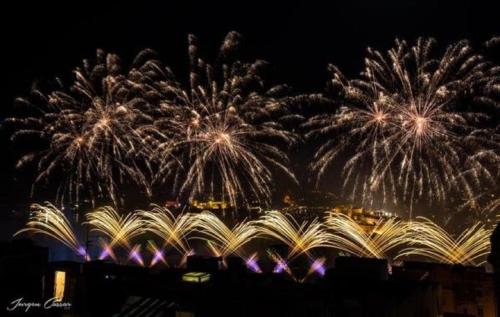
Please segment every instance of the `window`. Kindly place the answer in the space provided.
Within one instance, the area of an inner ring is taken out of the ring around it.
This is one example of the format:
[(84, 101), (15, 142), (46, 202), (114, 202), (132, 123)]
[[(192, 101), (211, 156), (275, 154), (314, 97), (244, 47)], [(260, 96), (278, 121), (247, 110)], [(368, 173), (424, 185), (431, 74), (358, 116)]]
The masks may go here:
[(55, 271), (54, 286), (54, 296), (53, 296), (56, 302), (58, 302), (62, 301), (64, 296), (65, 282), (66, 272), (62, 271)]

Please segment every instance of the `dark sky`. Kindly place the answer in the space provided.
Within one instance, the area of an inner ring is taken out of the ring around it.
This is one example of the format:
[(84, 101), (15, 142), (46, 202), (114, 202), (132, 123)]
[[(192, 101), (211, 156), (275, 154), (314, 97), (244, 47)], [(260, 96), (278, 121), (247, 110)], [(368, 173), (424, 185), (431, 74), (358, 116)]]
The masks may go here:
[(395, 37), (413, 39), (418, 36), (433, 36), (443, 41), (467, 38), (479, 43), (500, 31), (500, 21), (493, 1), (479, 0), (468, 1), (434, 0), (397, 0), (305, 1), (274, 3), (270, 1), (233, 1), (226, 4), (213, 4), (218, 1), (135, 1), (134, 5), (122, 3), (110, 4), (94, 4), (90, 1), (69, 1), (65, 4), (43, 4), (36, 2), (31, 3), (22, 0), (14, 2), (14, 6), (2, 10), (4, 14), (1, 23), (3, 50), (5, 54), (3, 71), (9, 84), (2, 90), (5, 103), (14, 96), (25, 92), (34, 79), (49, 79), (57, 75), (66, 74), (85, 57), (92, 57), (97, 47), (118, 53), (122, 57), (131, 57), (142, 48), (149, 47), (159, 51), (168, 64), (174, 65), (186, 62), (186, 34), (191, 33), (197, 34), (208, 52), (213, 52), (228, 31), (237, 30), (245, 36), (244, 49), (245, 54), (268, 60), (274, 66), (278, 76), (300, 89), (318, 89), (324, 86), (326, 64), (332, 62), (349, 71), (358, 71), (366, 46), (384, 49), (390, 45)]
[[(122, 1), (111, 4), (94, 3), (90, 1), (67, 1), (63, 4), (48, 4), (44, 1), (21, 1), (10, 3), (3, 2), (0, 32), (2, 44), (2, 74), (5, 81), (1, 90), (1, 118), (11, 114), (14, 97), (28, 94), (31, 83), (35, 80), (49, 80), (56, 76), (69, 76), (73, 68), (84, 58), (94, 56), (96, 47), (117, 53), (125, 59), (129, 59), (142, 49), (148, 47), (158, 51), (165, 63), (182, 69), (187, 64), (186, 37), (189, 32), (198, 35), (203, 50), (209, 54), (214, 53), (227, 31), (238, 30), (245, 38), (243, 50), (246, 56), (265, 59), (271, 63), (272, 79), (290, 84), (298, 91), (322, 91), (327, 78), (326, 65), (333, 62), (352, 75), (360, 70), (366, 46), (382, 49), (388, 48), (396, 37), (412, 40), (419, 36), (434, 36), (443, 43), (464, 38), (470, 39), (478, 46), (493, 35), (500, 35), (500, 20), (498, 11), (492, 0), (455, 1), (377, 0), (275, 2), (271, 1), (233, 1), (225, 3), (218, 1)], [(25, 200), (30, 186), (12, 173), (16, 152), (3, 130), (0, 136), (2, 150), (0, 169), (2, 177), (0, 205), (3, 210), (14, 202)]]

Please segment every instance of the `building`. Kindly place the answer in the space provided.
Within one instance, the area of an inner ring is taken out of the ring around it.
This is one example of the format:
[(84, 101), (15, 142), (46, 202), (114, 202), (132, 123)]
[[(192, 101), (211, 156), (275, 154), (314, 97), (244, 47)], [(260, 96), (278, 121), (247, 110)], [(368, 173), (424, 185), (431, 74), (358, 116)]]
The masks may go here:
[(365, 209), (361, 207), (356, 207), (351, 204), (346, 204), (344, 205), (340, 205), (330, 209), (331, 212), (336, 213), (341, 213), (348, 216), (354, 220), (367, 232), (371, 232), (377, 223), (381, 220), (386, 220), (391, 218), (398, 217), (396, 215), (390, 212), (383, 210), (375, 210)]
[(0, 241), (0, 303), (3, 312), (8, 304), (17, 299), (22, 298), (26, 301), (37, 299), (45, 292), (46, 286), (45, 274), (47, 269), (48, 259), (48, 249), (34, 244), (32, 240), (26, 239), (21, 239), (10, 241)]
[[(393, 279), (388, 273), (387, 262), (381, 260), (354, 258), (339, 258), (334, 269), (330, 269), (325, 277), (309, 283), (298, 283), (291, 280), (286, 273), (264, 273), (258, 274), (248, 271), (240, 261), (229, 261), (226, 269), (222, 269), (217, 258), (193, 257), (188, 262), (188, 269), (165, 268), (158, 271), (141, 267), (123, 266), (100, 262), (77, 263), (61, 262), (53, 264), (47, 274), (51, 278), (47, 289), (52, 291), (47, 296), (54, 296), (58, 289), (56, 283), (58, 272), (65, 272), (66, 284), (61, 301), (74, 303), (65, 315), (118, 316), (234, 316), (379, 316), (438, 317), (437, 287), (435, 283), (425, 281)], [(361, 268), (365, 274), (359, 274)]]
[[(62, 307), (51, 310), (51, 315), (78, 316), (161, 316), (171, 317), (234, 316), (345, 316), (362, 317), (403, 316), (407, 317), (496, 316), (492, 276), (481, 268), (414, 262), (405, 262), (400, 266), (390, 268), (386, 260), (354, 257), (337, 257), (332, 268), (328, 269), (323, 277), (297, 282), (286, 273), (255, 273), (247, 269), (246, 264), (239, 258), (227, 258), (227, 265), (222, 265), (222, 259), (194, 255), (188, 259), (186, 269), (162, 267), (149, 268), (94, 261), (82, 263), (67, 261), (46, 263), (46, 249), (37, 247), (29, 243), (4, 244), (1, 266), (2, 285), (9, 285), (8, 292), (3, 294), (12, 302), (12, 296), (27, 296), (32, 301), (44, 302), (49, 299), (55, 299)], [(45, 315), (49, 312), (33, 308), (32, 316)]]
[(440, 306), (443, 316), (461, 316), (492, 317), (497, 316), (498, 308), (496, 302), (494, 289), (493, 274), (489, 273), (482, 267), (471, 267), (467, 266), (420, 262), (404, 262), (401, 267), (393, 267), (393, 275), (402, 280), (423, 280), (436, 283), (440, 286), (439, 294)]
[(204, 201), (193, 199), (191, 202), (191, 206), (199, 210), (220, 211), (228, 210), (228, 209), (233, 207), (228, 202), (221, 200), (219, 201), (211, 199)]

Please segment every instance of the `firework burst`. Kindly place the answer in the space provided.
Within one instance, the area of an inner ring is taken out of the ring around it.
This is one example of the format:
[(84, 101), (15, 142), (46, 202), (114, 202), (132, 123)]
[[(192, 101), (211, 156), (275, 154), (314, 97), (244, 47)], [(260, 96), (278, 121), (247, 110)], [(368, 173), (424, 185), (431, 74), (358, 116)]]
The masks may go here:
[(362, 201), (366, 205), (409, 202), (411, 214), (413, 204), (421, 198), (430, 203), (444, 201), (452, 190), (471, 198), (480, 183), (494, 182), (488, 168), (480, 158), (483, 143), (488, 141), (477, 136), (468, 139), (475, 131), (474, 124), (486, 117), (469, 106), (473, 104), (497, 105), (486, 89), (492, 86), (491, 82), (498, 81), (500, 70), (486, 62), (483, 57), (474, 53), (466, 41), (449, 46), (443, 55), (434, 54), (434, 40), (419, 39), (415, 46), (410, 46), (404, 41), (396, 41), (396, 46), (385, 54), (369, 48), (364, 70), (359, 79), (349, 80), (334, 66), (330, 66), (333, 76), (332, 85), (345, 98), (343, 107), (336, 113), (313, 117), (307, 124), (311, 129), (308, 136), (333, 136), (318, 148), (312, 167), (320, 180), (326, 171), (343, 157), (347, 157), (343, 164), (343, 186), (350, 199)]
[(143, 170), (148, 170), (149, 164), (146, 158), (150, 151), (147, 141), (141, 134), (141, 127), (152, 120), (147, 113), (150, 106), (144, 97), (148, 95), (149, 80), (147, 70), (151, 68), (153, 62), (145, 59), (146, 54), (139, 54), (134, 63), (129, 70), (123, 70), (119, 57), (98, 50), (95, 63), (85, 60), (82, 67), (77, 68), (74, 72), (74, 80), (69, 89), (65, 89), (60, 83), (58, 88), (46, 94), (40, 89), (33, 90), (31, 98), (16, 100), (21, 105), (27, 106), (27, 117), (10, 118), (6, 122), (16, 125), (17, 129), (12, 136), (12, 140), (20, 140), (28, 137), (35, 138), (45, 147), (40, 151), (36, 150), (22, 157), (18, 163), (18, 168), (29, 162), (37, 161), (37, 175), (33, 187), (42, 182), (49, 182), (52, 178), (61, 179), (56, 198), (60, 201), (80, 201), (82, 194), (93, 201), (97, 198), (110, 198), (116, 205), (119, 201), (117, 187), (124, 182), (136, 182), (149, 196), (150, 192), (149, 182)]
[(230, 60), (231, 53), (237, 48), (241, 36), (233, 31), (226, 36), (220, 50), (219, 57), (220, 63), (214, 66), (206, 63), (199, 56), (195, 37), (189, 36), (190, 78), (189, 85), (185, 85), (175, 79), (169, 69), (163, 72), (164, 79), (157, 83), (157, 90), (161, 95), (160, 115), (151, 131), (158, 144), (161, 167), (157, 177), (163, 181), (173, 178), (177, 194), (186, 195), (191, 199), (199, 194), (220, 195), (234, 206), (248, 203), (248, 200), (256, 200), (263, 203), (269, 203), (271, 198), (273, 171), (280, 171), (296, 180), (287, 166), (288, 158), (285, 150), (296, 138), (294, 134), (286, 131), (276, 118), (283, 114), (284, 106), (279, 98), (274, 97), (281, 89), (277, 87), (265, 89), (260, 73), (264, 62), (245, 63)]
[(417, 221), (411, 223), (411, 233), (407, 240), (410, 246), (402, 251), (397, 257), (413, 256), (421, 256), (441, 263), (471, 265), (481, 265), (485, 263), (487, 254), (490, 252), (490, 238), (492, 230), (486, 229), (481, 223), (477, 223), (463, 231), (456, 239), (445, 230), (430, 220), (422, 217), (417, 217)]
[(405, 243), (408, 231), (408, 225), (401, 221), (393, 218), (389, 219), (380, 219), (370, 231), (368, 232), (354, 220), (348, 216), (340, 213), (328, 213), (325, 220), (325, 224), (332, 232), (330, 243), (333, 248), (340, 250), (362, 257), (387, 258), (389, 251), (396, 247)]
[(489, 213), (495, 213), (497, 218), (497, 220), (500, 216), (500, 198), (497, 198), (493, 200), (485, 207), (485, 211)]

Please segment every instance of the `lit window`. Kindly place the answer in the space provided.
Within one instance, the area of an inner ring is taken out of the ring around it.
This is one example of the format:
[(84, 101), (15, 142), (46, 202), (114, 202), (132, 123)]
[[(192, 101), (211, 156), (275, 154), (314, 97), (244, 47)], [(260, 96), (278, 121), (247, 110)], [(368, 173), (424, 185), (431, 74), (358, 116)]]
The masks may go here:
[(64, 296), (65, 282), (66, 272), (62, 271), (55, 271), (54, 286), (54, 298), (56, 302), (58, 302), (62, 301)]
[(184, 282), (199, 283), (204, 283), (209, 281), (210, 279), (210, 274), (201, 272), (190, 272), (183, 275), (182, 279)]

